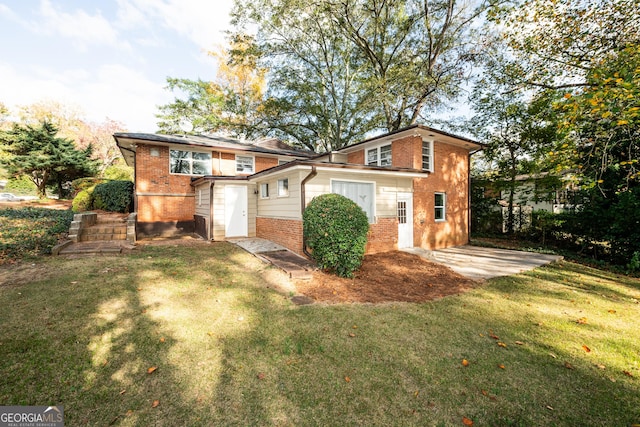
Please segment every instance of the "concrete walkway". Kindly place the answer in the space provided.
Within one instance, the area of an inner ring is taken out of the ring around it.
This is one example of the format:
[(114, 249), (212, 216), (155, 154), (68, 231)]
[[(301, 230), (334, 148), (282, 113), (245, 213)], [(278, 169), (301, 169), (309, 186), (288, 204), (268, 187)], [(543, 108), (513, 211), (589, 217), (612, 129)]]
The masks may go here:
[(314, 264), (308, 260), (269, 240), (258, 238), (241, 238), (237, 239), (230, 239), (227, 241), (233, 243), (267, 262), (272, 264), (286, 272), (292, 279), (310, 279), (315, 268)]
[(402, 249), (404, 251), (416, 254), (435, 262), (446, 265), (458, 273), (474, 280), (483, 280), (495, 277), (514, 275), (544, 265), (561, 260), (562, 256), (542, 254), (512, 250), (479, 247), (467, 245), (432, 251), (419, 248)]

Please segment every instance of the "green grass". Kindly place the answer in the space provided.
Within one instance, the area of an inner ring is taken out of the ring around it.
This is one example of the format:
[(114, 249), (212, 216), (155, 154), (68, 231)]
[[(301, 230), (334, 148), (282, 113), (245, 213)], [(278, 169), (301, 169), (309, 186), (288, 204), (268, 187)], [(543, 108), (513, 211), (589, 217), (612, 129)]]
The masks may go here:
[(64, 405), (66, 425), (318, 425), (382, 425), (461, 426), (465, 416), (477, 426), (628, 426), (640, 422), (640, 281), (569, 263), (561, 263), (516, 276), (493, 280), (467, 293), (423, 304), (345, 305), (294, 306), (287, 295), (272, 290), (283, 277), (253, 257), (225, 243), (191, 247), (158, 246), (142, 248), (127, 256), (77, 259), (44, 258), (34, 263), (0, 268), (0, 405)]
[(57, 244), (59, 235), (68, 231), (74, 214), (69, 210), (57, 210), (42, 208), (25, 207), (27, 208), (8, 208), (0, 209), (0, 257), (0, 265), (18, 259), (51, 253), (51, 248)]

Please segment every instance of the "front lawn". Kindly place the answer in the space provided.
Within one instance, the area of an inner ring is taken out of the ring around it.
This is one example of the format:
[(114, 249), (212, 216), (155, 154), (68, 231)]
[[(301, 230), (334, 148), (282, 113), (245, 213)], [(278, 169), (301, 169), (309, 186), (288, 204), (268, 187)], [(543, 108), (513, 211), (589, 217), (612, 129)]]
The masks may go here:
[(294, 306), (287, 295), (273, 291), (283, 277), (247, 253), (223, 242), (190, 246), (147, 246), (125, 256), (72, 259), (50, 258), (0, 268), (0, 405), (64, 405), (66, 425), (319, 425), (371, 425), (496, 426), (594, 425), (625, 426), (640, 423), (640, 281), (565, 262), (513, 277), (495, 279), (465, 293), (422, 304), (410, 303)]

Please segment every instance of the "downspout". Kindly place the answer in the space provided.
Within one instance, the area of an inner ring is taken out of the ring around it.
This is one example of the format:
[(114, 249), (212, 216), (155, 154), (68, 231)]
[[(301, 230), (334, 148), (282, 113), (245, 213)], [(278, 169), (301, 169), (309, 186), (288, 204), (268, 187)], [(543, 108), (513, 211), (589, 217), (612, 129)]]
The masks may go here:
[[(301, 185), (301, 217), (304, 212), (306, 208), (306, 197), (305, 184), (317, 175), (317, 171), (315, 166), (311, 166), (311, 172), (302, 180)], [(312, 258), (311, 254), (307, 251), (306, 240), (303, 229), (303, 252), (307, 257)]]
[(215, 181), (211, 180), (209, 186), (209, 220), (207, 237), (209, 242), (213, 240), (213, 228), (214, 206), (214, 195), (213, 193)]

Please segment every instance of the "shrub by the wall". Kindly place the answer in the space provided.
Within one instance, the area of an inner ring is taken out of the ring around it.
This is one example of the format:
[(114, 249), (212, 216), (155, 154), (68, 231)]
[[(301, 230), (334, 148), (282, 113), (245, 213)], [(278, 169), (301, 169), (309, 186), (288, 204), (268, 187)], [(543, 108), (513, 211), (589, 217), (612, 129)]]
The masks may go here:
[(341, 277), (352, 277), (354, 271), (358, 269), (362, 263), (366, 246), (369, 225), (367, 217), (363, 210), (355, 203), (346, 197), (336, 194), (327, 194), (316, 197), (312, 200), (304, 211), (303, 218), (304, 235), (306, 240), (306, 244), (312, 251), (312, 255), (318, 266), (323, 269), (332, 272)]
[(130, 181), (115, 180), (99, 184), (95, 187), (93, 194), (94, 201), (93, 205), (95, 209), (99, 209), (112, 212), (129, 212), (133, 201), (133, 183)]
[(86, 189), (79, 192), (74, 198), (72, 202), (72, 212), (84, 212), (93, 209), (93, 197), (92, 193), (95, 187), (90, 187)]

